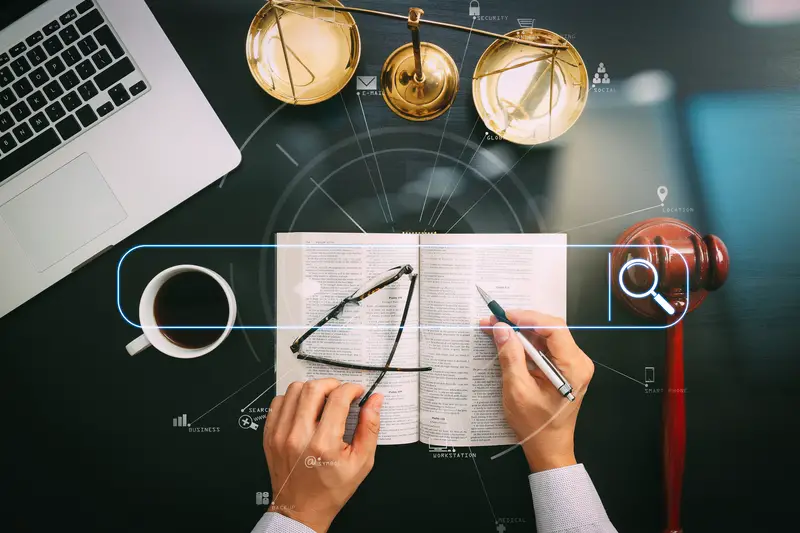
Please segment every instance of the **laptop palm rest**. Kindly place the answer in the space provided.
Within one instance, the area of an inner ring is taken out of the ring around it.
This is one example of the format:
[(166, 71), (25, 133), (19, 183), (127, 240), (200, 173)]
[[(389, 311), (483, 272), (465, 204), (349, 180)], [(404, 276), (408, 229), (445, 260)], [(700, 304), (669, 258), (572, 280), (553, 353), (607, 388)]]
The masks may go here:
[(84, 153), (9, 201), (0, 207), (0, 216), (7, 225), (38, 271), (42, 272), (125, 219), (127, 215), (89, 155)]

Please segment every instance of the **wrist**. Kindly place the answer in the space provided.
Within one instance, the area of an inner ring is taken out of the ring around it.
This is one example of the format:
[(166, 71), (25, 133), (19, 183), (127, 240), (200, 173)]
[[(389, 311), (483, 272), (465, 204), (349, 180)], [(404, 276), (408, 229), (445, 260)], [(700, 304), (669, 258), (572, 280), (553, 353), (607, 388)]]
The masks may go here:
[(575, 465), (577, 463), (573, 450), (567, 450), (557, 453), (543, 453), (539, 450), (527, 448), (523, 445), (523, 450), (529, 466), (532, 473)]
[(273, 504), (269, 506), (268, 511), (280, 514), (295, 521), (304, 525), (318, 533), (327, 533), (332, 521), (322, 518), (320, 513), (297, 510), (296, 506), (292, 505), (282, 505), (274, 501)]

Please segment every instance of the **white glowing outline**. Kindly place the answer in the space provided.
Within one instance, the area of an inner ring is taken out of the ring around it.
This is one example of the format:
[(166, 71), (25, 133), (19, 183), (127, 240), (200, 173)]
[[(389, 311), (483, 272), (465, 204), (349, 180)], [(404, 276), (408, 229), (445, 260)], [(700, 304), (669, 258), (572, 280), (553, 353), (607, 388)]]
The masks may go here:
[[(663, 248), (674, 251), (682, 260), (686, 268), (686, 302), (682, 313), (673, 323), (656, 326), (580, 326), (520, 326), (520, 329), (558, 329), (581, 330), (655, 330), (666, 329), (679, 323), (685, 316), (689, 308), (689, 269), (687, 260), (678, 250), (668, 245), (646, 244), (639, 245), (597, 244), (539, 244), (433, 244), (429, 245), (399, 244), (286, 244), (282, 245), (270, 244), (144, 244), (135, 246), (126, 251), (118, 262), (116, 278), (117, 285), (116, 292), (117, 309), (124, 320), (132, 326), (141, 329), (145, 328), (129, 319), (122, 310), (120, 300), (120, 273), (123, 262), (133, 251), (141, 249), (167, 249), (171, 248), (194, 249), (220, 249), (307, 248), (355, 248), (359, 247), (414, 248), (507, 248), (521, 247), (542, 248)], [(309, 325), (273, 326), (234, 326), (230, 329), (237, 330), (307, 330)], [(462, 325), (456, 326), (438, 325), (436, 326), (406, 326), (407, 329), (454, 330), (470, 330), (481, 329), (480, 326), (471, 325), (467, 326)], [(365, 330), (395, 329), (397, 325), (377, 326), (330, 326), (325, 327), (330, 329)], [(164, 326), (147, 326), (147, 329), (229, 329), (224, 326)]]

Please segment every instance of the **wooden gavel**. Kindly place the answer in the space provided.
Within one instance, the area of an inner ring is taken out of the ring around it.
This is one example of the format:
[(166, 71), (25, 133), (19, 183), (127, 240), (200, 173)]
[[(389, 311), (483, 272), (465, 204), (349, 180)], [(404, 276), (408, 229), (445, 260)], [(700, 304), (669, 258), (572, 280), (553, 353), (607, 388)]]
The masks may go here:
[(664, 388), (663, 419), (663, 451), (666, 515), (665, 533), (680, 533), (681, 500), (686, 446), (686, 427), (682, 315), (693, 310), (702, 303), (709, 291), (719, 289), (727, 278), (729, 270), (729, 255), (724, 243), (714, 235), (701, 236), (695, 229), (680, 220), (669, 218), (656, 218), (643, 221), (629, 228), (617, 240), (617, 247), (612, 254), (612, 274), (617, 274), (632, 259), (641, 259), (653, 265), (658, 275), (658, 282), (654, 290), (663, 295), (676, 311), (671, 316), (652, 298), (634, 298), (619, 287), (620, 278), (632, 294), (649, 292), (655, 281), (655, 275), (650, 268), (629, 268), (620, 276), (612, 275), (613, 290), (617, 298), (638, 315), (669, 325), (666, 330), (666, 380)]

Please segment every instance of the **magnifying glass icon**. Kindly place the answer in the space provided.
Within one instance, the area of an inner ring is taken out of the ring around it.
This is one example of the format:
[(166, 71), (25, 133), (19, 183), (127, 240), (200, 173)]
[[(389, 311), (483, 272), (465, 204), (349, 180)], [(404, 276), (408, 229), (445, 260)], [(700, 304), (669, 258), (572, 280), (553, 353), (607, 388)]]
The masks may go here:
[[(635, 299), (644, 298), (648, 296), (652, 296), (657, 304), (661, 307), (670, 315), (675, 315), (675, 308), (661, 295), (655, 291), (659, 281), (657, 269), (651, 262), (643, 259), (631, 259), (622, 266), (619, 273), (619, 285), (622, 291), (630, 297)], [(642, 293), (636, 293), (632, 292), (625, 286), (624, 279), (624, 273), (631, 267), (637, 265), (645, 266), (651, 270), (654, 278), (652, 286), (646, 291)]]

